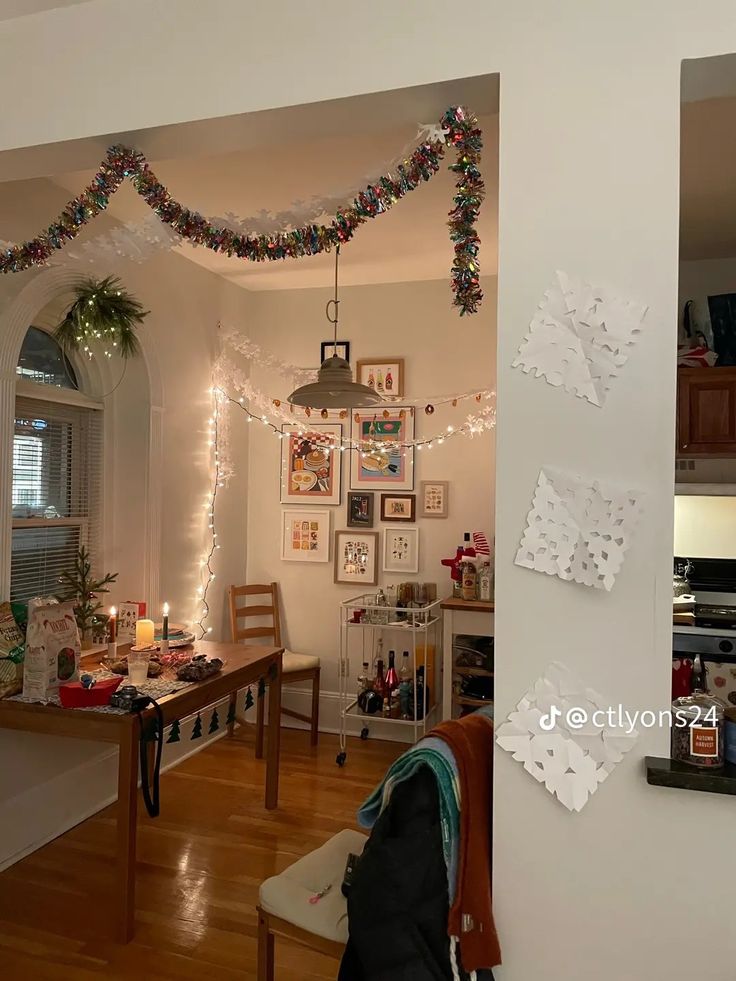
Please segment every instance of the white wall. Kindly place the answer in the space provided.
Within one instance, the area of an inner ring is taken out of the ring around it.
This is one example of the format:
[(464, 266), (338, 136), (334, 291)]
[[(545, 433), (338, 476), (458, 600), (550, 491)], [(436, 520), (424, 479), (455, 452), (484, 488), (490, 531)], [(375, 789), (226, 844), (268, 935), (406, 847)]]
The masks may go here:
[[(496, 305), (496, 278), (486, 276), (482, 283), (487, 296), (481, 314), (458, 323), (447, 281), (344, 288), (341, 292), (339, 338), (351, 341), (351, 362), (373, 357), (404, 357), (406, 374), (404, 394), (412, 399), (495, 387)], [(328, 563), (312, 564), (280, 560), (281, 511), (279, 489), (281, 442), (259, 426), (251, 426), (249, 477), (248, 577), (250, 581), (280, 581), (285, 614), (286, 642), (293, 649), (323, 658), (322, 690), (336, 692), (339, 603), (361, 592), (359, 586), (334, 584), (333, 548)], [(420, 542), (420, 567), (417, 576), (399, 576), (382, 572), (383, 533), (379, 539), (379, 583), (384, 585), (411, 577), (437, 583), (440, 595), (449, 594), (449, 571), (440, 565), (440, 559), (453, 554), (465, 531), (483, 530), (492, 537), (494, 505), (494, 431), (471, 438), (461, 437), (415, 454), (414, 481), (418, 512), (421, 480), (450, 480), (449, 519), (416, 518)], [(331, 335), (323, 313), (330, 290), (312, 289), (253, 294), (248, 336), (291, 363), (312, 367), (319, 362), (320, 342)], [(467, 415), (481, 408), (474, 399), (451, 406), (438, 406), (431, 416), (421, 407), (415, 411), (417, 438), (444, 432), (448, 425), (460, 425)], [(332, 532), (346, 528), (347, 495), (350, 488), (350, 454), (345, 453), (342, 470), (342, 503), (330, 509)], [(286, 381), (255, 367), (250, 378), (261, 390), (285, 400), (289, 393)], [(387, 524), (380, 522), (380, 492), (374, 492), (374, 531), (383, 532)], [(343, 421), (345, 435), (349, 435), (350, 419)]]
[[(0, 81), (10, 93), (24, 77), (24, 99), (8, 100), (0, 146), (20, 146), (162, 123), (500, 71), (499, 435), (497, 461), (496, 707), (502, 718), (550, 661), (558, 658), (629, 707), (654, 709), (668, 705), (671, 649), (672, 494), (677, 300), (679, 87), (681, 59), (736, 50), (736, 26), (732, 0), (665, 0), (604, 2), (470, 0), (459, 20), (456, 4), (439, 0), (405, 4), (376, 0), (367, 18), (363, 6), (325, 0), (318, 9), (286, 0), (255, 7), (233, 0), (177, 2), (175, 28), (165, 0), (100, 1), (6, 24), (0, 30)], [(571, 815), (550, 799), (507, 754), (497, 754), (495, 788), (494, 897), (505, 962), (498, 981), (528, 981), (543, 971), (548, 981), (646, 979), (731, 981), (734, 955), (726, 882), (736, 874), (734, 853), (721, 849), (704, 911), (702, 862), (683, 856), (683, 841), (729, 841), (733, 826), (732, 800), (649, 787), (644, 780), (643, 755), (667, 753), (668, 732), (649, 730), (581, 815)], [(547, 462), (625, 480), (647, 492), (652, 502), (614, 590), (606, 595), (519, 569), (512, 561), (540, 465)], [(510, 368), (511, 361), (541, 294), (558, 268), (608, 282), (650, 304), (649, 324), (602, 411)]]

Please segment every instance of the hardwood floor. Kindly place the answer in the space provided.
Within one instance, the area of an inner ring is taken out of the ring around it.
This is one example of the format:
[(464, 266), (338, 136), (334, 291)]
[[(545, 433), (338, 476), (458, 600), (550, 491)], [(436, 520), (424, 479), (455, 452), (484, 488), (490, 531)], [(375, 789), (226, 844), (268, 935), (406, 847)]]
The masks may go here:
[[(105, 978), (168, 981), (225, 981), (256, 978), (256, 902), (260, 881), (282, 870), (344, 827), (355, 827), (356, 809), (404, 747), (388, 742), (349, 740), (347, 766), (336, 767), (337, 737), (322, 734), (319, 747), (312, 750), (307, 733), (283, 729), (279, 810), (270, 813), (263, 808), (264, 761), (255, 761), (252, 729), (222, 740), (163, 775), (161, 785), (162, 816), (152, 821), (140, 806), (138, 846), (136, 936), (124, 947), (111, 940), (113, 907), (109, 890), (114, 843), (114, 810), (109, 807), (0, 875), (0, 974), (5, 981), (49, 981)], [(338, 962), (318, 954), (277, 941), (276, 981), (335, 981)]]

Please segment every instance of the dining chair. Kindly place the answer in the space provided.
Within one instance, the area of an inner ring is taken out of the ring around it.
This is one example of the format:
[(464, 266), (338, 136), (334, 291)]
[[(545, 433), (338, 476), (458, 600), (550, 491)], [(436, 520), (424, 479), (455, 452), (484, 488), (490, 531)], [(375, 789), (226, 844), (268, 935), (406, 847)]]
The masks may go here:
[[(232, 641), (237, 642), (244, 641), (250, 643), (257, 639), (272, 638), (275, 646), (282, 647), (278, 582), (267, 584), (231, 586), (229, 592)], [(306, 715), (282, 706), (281, 713), (306, 723), (310, 726), (312, 746), (318, 744), (319, 727), (320, 661), (319, 657), (284, 650), (282, 665), (282, 684), (290, 684), (310, 680), (312, 687), (311, 715)], [(263, 758), (265, 717), (264, 706), (265, 697), (258, 697), (257, 702), (256, 739), (256, 758)], [(235, 717), (236, 704), (231, 695), (231, 719)], [(254, 617), (259, 619), (259, 625), (247, 626), (249, 619)], [(232, 734), (234, 723), (228, 725), (228, 731)], [(253, 598), (260, 599), (260, 602), (248, 602)]]

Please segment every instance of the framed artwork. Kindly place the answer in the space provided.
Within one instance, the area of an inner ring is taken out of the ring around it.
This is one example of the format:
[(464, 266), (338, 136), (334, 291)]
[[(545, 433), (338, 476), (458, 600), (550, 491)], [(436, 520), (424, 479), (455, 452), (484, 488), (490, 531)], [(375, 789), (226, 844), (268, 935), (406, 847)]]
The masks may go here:
[(281, 504), (338, 505), (341, 498), (341, 454), (336, 447), (342, 435), (342, 426), (338, 424), (310, 424), (307, 436), (300, 436), (299, 432), (304, 430), (304, 426), (285, 424), (282, 428), (285, 437), (281, 440)]
[(357, 527), (368, 528), (373, 528), (374, 512), (374, 495), (371, 493), (349, 492), (348, 496), (347, 523), (348, 527), (353, 528)]
[(358, 360), (356, 368), (356, 381), (374, 389), (379, 394), (389, 397), (400, 397), (404, 395), (404, 359), (400, 358), (372, 359)]
[(330, 340), (321, 342), (321, 349), (320, 364), (330, 358), (335, 354), (339, 357), (349, 362), (350, 358), (350, 341), (334, 341)]
[(289, 561), (316, 562), (329, 562), (330, 526), (330, 511), (316, 511), (283, 510), (282, 515), (282, 528), (281, 559)]
[(335, 531), (334, 582), (346, 584), (357, 583), (368, 586), (377, 584), (378, 572), (377, 550), (379, 536), (377, 532)]
[(419, 531), (417, 527), (396, 529), (387, 528), (384, 533), (384, 545), (383, 568), (385, 572), (400, 573), (417, 573), (419, 566)]
[(416, 496), (413, 494), (381, 494), (381, 521), (413, 522), (416, 518)]
[(358, 451), (351, 453), (351, 490), (412, 491), (414, 486), (414, 447), (403, 447), (397, 444), (414, 439), (414, 408), (394, 406), (381, 413), (367, 410), (357, 410), (353, 417), (351, 435), (354, 442), (360, 444), (367, 442), (377, 445), (365, 454)]
[(449, 501), (449, 481), (421, 481), (421, 517), (447, 518)]

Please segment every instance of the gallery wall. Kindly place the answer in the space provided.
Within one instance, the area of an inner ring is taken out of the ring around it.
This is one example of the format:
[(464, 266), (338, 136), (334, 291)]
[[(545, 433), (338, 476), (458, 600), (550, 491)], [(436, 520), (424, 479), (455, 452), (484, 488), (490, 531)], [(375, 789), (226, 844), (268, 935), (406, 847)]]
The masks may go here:
[[(351, 362), (369, 358), (403, 358), (405, 363), (405, 395), (413, 399), (495, 387), (496, 308), (496, 279), (483, 277), (486, 299), (479, 315), (458, 321), (446, 280), (345, 288), (340, 291), (340, 339), (351, 341)], [(364, 591), (360, 586), (334, 584), (334, 539), (331, 543), (328, 563), (281, 561), (281, 512), (298, 507), (280, 504), (281, 442), (258, 426), (251, 426), (248, 479), (248, 578), (250, 582), (278, 580), (281, 584), (287, 645), (294, 650), (320, 656), (328, 722), (334, 725), (334, 709), (328, 704), (337, 687), (339, 603)], [(491, 431), (472, 437), (459, 437), (415, 454), (413, 493), (417, 495), (417, 522), (408, 526), (419, 528), (419, 572), (403, 576), (382, 571), (384, 529), (399, 526), (380, 521), (380, 491), (374, 492), (374, 530), (379, 532), (379, 584), (385, 586), (408, 578), (437, 583), (440, 596), (449, 594), (449, 572), (439, 560), (453, 554), (465, 531), (484, 531), (492, 540), (494, 507), (495, 433)], [(323, 312), (331, 291), (316, 289), (252, 293), (248, 336), (287, 362), (307, 367), (319, 363), (320, 343), (331, 335)], [(417, 439), (445, 431), (482, 407), (473, 398), (456, 406), (438, 406), (430, 416), (420, 407), (415, 410)], [(420, 486), (423, 480), (449, 480), (449, 515), (447, 519), (421, 518)], [(341, 503), (338, 507), (316, 506), (331, 514), (331, 533), (347, 528), (346, 511), (350, 482), (350, 453), (343, 454)], [(283, 400), (289, 393), (287, 383), (276, 375), (254, 367), (250, 381)], [(350, 430), (350, 418), (343, 421), (346, 436)], [(355, 677), (360, 658), (354, 659)], [(346, 249), (344, 265), (350, 260)]]

